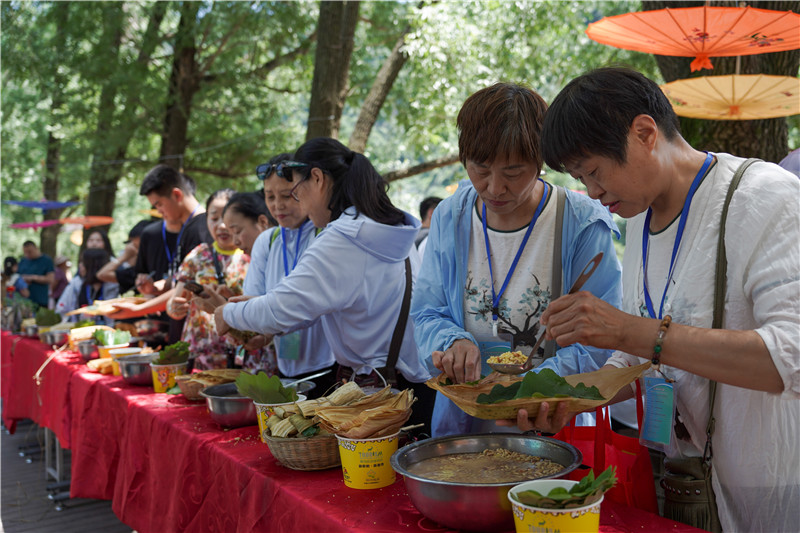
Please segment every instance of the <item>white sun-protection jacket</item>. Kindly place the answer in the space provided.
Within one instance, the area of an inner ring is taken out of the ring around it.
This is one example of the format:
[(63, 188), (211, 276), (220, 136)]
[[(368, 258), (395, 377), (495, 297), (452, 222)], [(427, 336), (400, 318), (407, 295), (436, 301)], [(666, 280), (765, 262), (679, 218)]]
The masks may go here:
[[(240, 329), (274, 334), (287, 333), (307, 326), (319, 317), (337, 363), (356, 369), (356, 373), (369, 374), (373, 369), (385, 366), (390, 342), (399, 315), (405, 288), (405, 258), (410, 257), (413, 278), (420, 266), (414, 243), (421, 222), (406, 213), (404, 224), (396, 226), (380, 224), (362, 214), (357, 216), (355, 209), (350, 207), (336, 220), (330, 223), (306, 250), (293, 271), (264, 295), (244, 302), (226, 304), (223, 314), (227, 323)], [(413, 319), (408, 319), (396, 369), (408, 380), (417, 383), (427, 380), (431, 376), (418, 357), (413, 335)]]

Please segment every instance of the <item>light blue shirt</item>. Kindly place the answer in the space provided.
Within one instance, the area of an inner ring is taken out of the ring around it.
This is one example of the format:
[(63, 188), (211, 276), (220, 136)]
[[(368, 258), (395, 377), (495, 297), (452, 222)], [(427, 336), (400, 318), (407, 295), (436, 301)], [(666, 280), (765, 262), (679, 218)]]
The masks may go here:
[[(478, 195), (468, 180), (461, 182), (455, 194), (442, 202), (434, 212), (426, 249), (412, 302), (411, 313), (415, 323), (415, 337), (421, 357), (434, 376), (440, 373), (432, 364), (432, 351), (446, 351), (457, 339), (467, 339), (478, 345), (477, 341), (464, 327), (463, 293), (465, 289), (470, 241), (473, 237), (471, 229), (471, 213)], [(564, 291), (571, 286), (588, 262), (600, 251), (604, 252), (603, 260), (583, 288), (618, 308), (621, 303), (621, 269), (613, 246), (612, 233), (619, 234), (609, 212), (598, 202), (578, 193), (567, 190), (563, 218), (562, 241), (562, 266)], [(536, 369), (551, 368), (561, 376), (598, 370), (613, 352), (576, 344), (558, 349), (555, 357), (548, 359)], [(465, 413), (443, 395), (437, 394), (432, 423), (433, 436), (470, 433), (477, 428), (479, 421)]]

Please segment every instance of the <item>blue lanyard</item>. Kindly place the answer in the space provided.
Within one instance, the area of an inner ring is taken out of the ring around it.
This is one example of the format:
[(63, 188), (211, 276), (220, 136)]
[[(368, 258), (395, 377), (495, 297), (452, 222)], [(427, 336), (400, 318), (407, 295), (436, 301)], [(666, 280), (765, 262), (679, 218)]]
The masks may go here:
[(196, 210), (199, 206), (196, 206), (195, 208), (187, 219), (182, 225), (177, 236), (176, 247), (174, 256), (167, 244), (166, 235), (166, 222), (162, 220), (162, 239), (165, 251), (170, 268), (173, 268), (173, 260), (179, 260), (181, 245), (181, 240), (182, 234), (187, 224), (193, 217)]
[(101, 286), (99, 290), (99, 294), (97, 298), (92, 298), (91, 293), (92, 295), (91, 285), (85, 285), (85, 293), (88, 305), (92, 305), (95, 299), (103, 300), (103, 286)]
[[(286, 231), (284, 227), (280, 228), (281, 233), (283, 254), (283, 258), (285, 275), (288, 276), (290, 271), (288, 264), (288, 255), (286, 243)], [(302, 229), (303, 226), (300, 226), (297, 230), (297, 235), (294, 260), (292, 267), (292, 271), (297, 263), (298, 259)]]
[(497, 323), (499, 312), (499, 302), (506, 289), (531, 234), (534, 226), (540, 215), (546, 202), (549, 188), (547, 183), (543, 181), (544, 189), (542, 196), (514, 259), (500, 290), (497, 294), (495, 293), (494, 280), (491, 257), (491, 253), (486, 220), (486, 206), (483, 202), (482, 213), (482, 223), (491, 279), (493, 330), (496, 337)]
[(657, 317), (656, 315), (647, 285), (647, 266), (649, 233), (649, 229), (652, 212), (651, 208), (648, 209), (643, 229), (642, 246), (643, 281), (645, 301), (650, 317), (661, 319), (663, 314), (663, 307), (669, 285), (673, 275), (673, 270), (685, 227), (692, 200), (695, 193), (703, 179), (713, 159), (713, 154), (707, 153), (706, 159), (694, 179), (689, 190), (682, 209), (672, 252), (669, 271)]

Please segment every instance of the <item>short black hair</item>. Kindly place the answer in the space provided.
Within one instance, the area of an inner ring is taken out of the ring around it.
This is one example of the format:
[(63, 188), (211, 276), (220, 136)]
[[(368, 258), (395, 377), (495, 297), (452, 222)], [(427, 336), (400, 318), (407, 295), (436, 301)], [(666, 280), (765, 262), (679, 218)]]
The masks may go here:
[(196, 189), (196, 184), (192, 178), (165, 164), (159, 164), (149, 171), (145, 177), (140, 188), (140, 195), (145, 196), (153, 192), (161, 196), (168, 196), (173, 188), (178, 188), (190, 196), (194, 196)]
[(23, 243), (23, 247), (30, 246), (37, 246), (36, 243), (31, 240), (27, 240)]
[(144, 219), (136, 223), (131, 229), (128, 234), (128, 239), (126, 243), (137, 237), (140, 237), (144, 231), (145, 227), (154, 221), (148, 219)]
[(223, 215), (229, 210), (235, 211), (244, 217), (256, 222), (261, 215), (271, 218), (271, 216), (264, 201), (263, 193), (260, 197), (256, 192), (239, 192), (232, 195), (229, 199), (223, 211)]
[(3, 270), (3, 274), (7, 277), (13, 275), (13, 267), (19, 263), (16, 258), (12, 256), (7, 256), (4, 260)]
[(426, 218), (428, 211), (434, 209), (442, 200), (441, 198), (433, 196), (429, 196), (422, 200), (420, 204), (419, 210), (420, 214), (420, 219), (423, 220)]
[(625, 163), (628, 133), (634, 118), (639, 115), (650, 115), (669, 142), (681, 133), (678, 119), (669, 101), (657, 84), (637, 71), (621, 67), (604, 67), (589, 72), (574, 79), (566, 85), (556, 97), (545, 115), (542, 133), (542, 148), (544, 160), (553, 170), (564, 172), (566, 164), (590, 155), (609, 157), (620, 164)]

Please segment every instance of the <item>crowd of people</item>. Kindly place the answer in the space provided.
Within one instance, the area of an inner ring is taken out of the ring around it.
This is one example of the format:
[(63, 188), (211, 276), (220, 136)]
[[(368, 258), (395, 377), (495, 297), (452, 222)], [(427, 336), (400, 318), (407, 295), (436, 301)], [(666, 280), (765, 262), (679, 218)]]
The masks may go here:
[[(329, 370), (315, 379), (317, 395), (345, 378), (366, 385), (414, 389), (414, 418), (435, 436), (512, 429), (470, 417), (424, 383), (443, 371), (454, 383), (470, 382), (488, 374), (487, 357), (515, 349), (528, 355), (543, 334), (548, 342), (534, 354), (538, 369), (551, 368), (561, 376), (652, 361), (652, 374), (672, 384), (678, 416), (665, 452), (668, 458), (702, 456), (706, 444), (710, 386), (716, 382), (713, 485), (723, 531), (789, 531), (800, 502), (800, 467), (792, 438), (800, 423), (800, 179), (774, 164), (759, 161), (747, 169), (727, 211), (727, 266), (724, 320), (718, 329), (712, 328), (716, 251), (723, 200), (742, 158), (694, 149), (681, 136), (676, 115), (657, 84), (633, 70), (604, 67), (572, 80), (549, 106), (534, 90), (518, 84), (498, 83), (472, 94), (457, 116), (460, 160), (468, 177), (451, 197), (422, 200), (419, 219), (391, 204), (387, 184), (365, 156), (330, 138), (310, 139), (292, 153), (277, 154), (255, 170), (264, 189), (256, 193), (218, 190), (203, 204), (195, 198), (196, 186), (191, 177), (163, 164), (147, 173), (139, 191), (163, 218), (135, 225), (119, 258), (102, 230), (89, 234), (74, 273), (65, 257), (52, 261), (27, 241), (22, 261), (6, 258), (3, 277), (21, 294), (46, 307), (51, 294), (61, 314), (134, 289), (148, 299), (125, 306), (110, 319), (155, 316), (169, 324), (170, 340), (189, 341), (196, 368), (241, 366), (295, 378)], [(534, 419), (520, 409), (515, 430), (559, 431), (572, 417), (563, 401), (556, 408), (544, 402)], [(588, 196), (551, 184), (541, 177), (544, 163), (584, 183)], [(612, 237), (619, 235), (611, 214), (629, 219), (624, 264), (618, 262)], [(597, 270), (580, 291), (571, 295), (568, 289), (598, 252), (603, 254)], [(632, 397), (627, 387), (612, 403)]]

